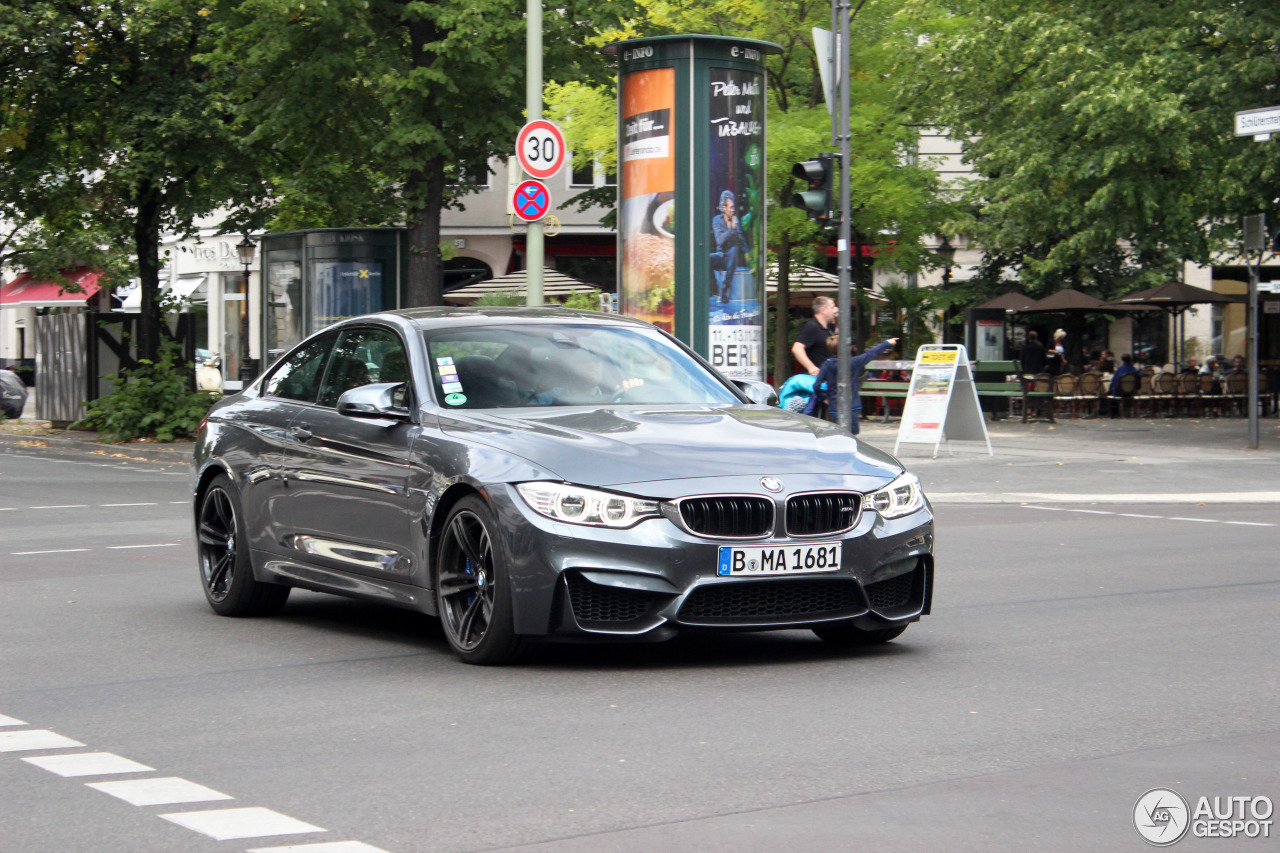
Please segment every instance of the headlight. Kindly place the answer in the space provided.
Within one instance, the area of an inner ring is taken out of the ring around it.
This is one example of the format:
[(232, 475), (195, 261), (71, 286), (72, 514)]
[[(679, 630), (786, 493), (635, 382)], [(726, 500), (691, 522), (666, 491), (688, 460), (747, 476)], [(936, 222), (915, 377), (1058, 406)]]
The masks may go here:
[(923, 507), (924, 497), (917, 477), (910, 473), (904, 473), (885, 488), (868, 495), (867, 504), (885, 518), (894, 518), (906, 515)]
[(532, 509), (549, 518), (570, 523), (615, 528), (628, 528), (645, 519), (659, 515), (659, 502), (599, 491), (566, 484), (546, 482), (518, 483), (517, 490)]

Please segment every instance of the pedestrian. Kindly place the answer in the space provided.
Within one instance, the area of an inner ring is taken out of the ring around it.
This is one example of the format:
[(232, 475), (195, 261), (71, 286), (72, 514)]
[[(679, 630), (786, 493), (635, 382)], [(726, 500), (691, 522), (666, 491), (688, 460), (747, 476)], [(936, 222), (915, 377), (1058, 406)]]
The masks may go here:
[[(859, 433), (861, 414), (860, 379), (865, 366), (891, 350), (898, 343), (898, 338), (890, 338), (868, 349), (866, 353), (858, 355), (856, 343), (850, 345), (850, 363), (852, 414), (850, 432), (855, 435)], [(814, 392), (804, 410), (804, 414), (827, 417), (834, 421), (838, 419), (830, 415), (830, 402), (835, 394), (838, 377), (839, 360), (836, 356), (825, 360), (814, 381)], [(828, 349), (839, 350), (839, 336), (832, 335), (827, 342)]]
[(1026, 334), (1020, 357), (1022, 373), (1033, 375), (1043, 372), (1047, 361), (1047, 355), (1045, 347), (1039, 340), (1038, 333), (1030, 329)]
[(1141, 371), (1133, 365), (1132, 355), (1126, 353), (1121, 356), (1121, 363), (1116, 369), (1109, 386), (1107, 402), (1110, 418), (1118, 418), (1120, 413), (1120, 407), (1124, 398), (1132, 397), (1136, 389), (1136, 382), (1133, 387), (1126, 390), (1124, 377), (1132, 375), (1139, 375)]
[(1229, 374), (1243, 374), (1247, 373), (1247, 367), (1245, 359), (1242, 355), (1238, 354), (1234, 356), (1233, 355), (1232, 366), (1225, 372)]
[(1187, 374), (1195, 374), (1199, 373), (1200, 367), (1198, 359), (1196, 356), (1188, 356), (1186, 360), (1186, 367), (1180, 372)]
[(811, 375), (817, 375), (821, 366), (834, 354), (828, 349), (827, 340), (836, 332), (835, 323), (839, 309), (832, 298), (818, 295), (812, 302), (813, 317), (806, 322), (792, 348), (793, 356), (803, 369)]

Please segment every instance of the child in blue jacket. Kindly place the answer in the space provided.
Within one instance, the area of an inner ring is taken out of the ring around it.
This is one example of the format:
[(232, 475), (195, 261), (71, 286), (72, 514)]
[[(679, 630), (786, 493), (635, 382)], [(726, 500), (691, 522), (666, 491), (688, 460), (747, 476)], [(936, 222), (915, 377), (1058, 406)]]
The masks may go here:
[[(859, 434), (861, 413), (860, 382), (864, 366), (892, 350), (899, 338), (890, 338), (868, 349), (866, 353), (858, 355), (856, 345), (850, 344), (850, 366), (852, 397), (853, 404), (850, 433)], [(804, 414), (815, 415), (820, 411), (819, 406), (829, 409), (829, 400), (835, 396), (838, 374), (839, 358), (831, 357), (822, 364), (814, 382), (814, 393), (804, 410)], [(829, 351), (838, 351), (838, 336), (831, 336), (827, 343)]]

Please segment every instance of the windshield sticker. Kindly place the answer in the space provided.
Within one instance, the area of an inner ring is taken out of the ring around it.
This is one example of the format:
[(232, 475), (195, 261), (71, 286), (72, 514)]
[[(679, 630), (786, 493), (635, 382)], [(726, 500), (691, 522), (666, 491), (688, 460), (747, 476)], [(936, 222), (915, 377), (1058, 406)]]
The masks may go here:
[(448, 405), (455, 406), (460, 406), (465, 404), (467, 400), (465, 395), (458, 393), (452, 393), (445, 396), (445, 401)]
[(463, 387), (461, 383), (457, 382), (443, 381), (448, 379), (450, 377), (444, 377), (442, 380), (442, 388), (445, 393), (454, 393), (463, 391)]

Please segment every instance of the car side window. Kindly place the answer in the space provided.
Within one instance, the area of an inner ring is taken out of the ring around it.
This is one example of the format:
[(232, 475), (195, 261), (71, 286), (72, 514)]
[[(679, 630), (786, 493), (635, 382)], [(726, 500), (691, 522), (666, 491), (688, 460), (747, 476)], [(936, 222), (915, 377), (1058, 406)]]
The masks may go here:
[(335, 407), (338, 399), (345, 391), (371, 383), (404, 383), (396, 392), (396, 405), (407, 405), (409, 381), (408, 361), (404, 345), (393, 331), (382, 328), (358, 328), (343, 331), (328, 366), (318, 402), (322, 406)]
[(264, 394), (309, 403), (315, 401), (326, 360), (335, 340), (335, 335), (325, 335), (284, 358), (275, 368), (264, 384)]

